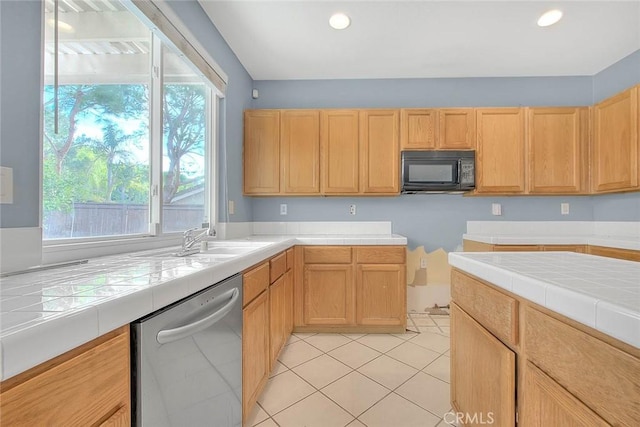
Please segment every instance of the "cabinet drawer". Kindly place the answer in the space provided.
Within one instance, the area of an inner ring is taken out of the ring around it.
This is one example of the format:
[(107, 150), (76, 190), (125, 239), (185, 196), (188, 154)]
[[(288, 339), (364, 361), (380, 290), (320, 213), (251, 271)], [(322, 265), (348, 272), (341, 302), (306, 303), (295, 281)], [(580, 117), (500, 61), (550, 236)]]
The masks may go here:
[(270, 260), (270, 283), (275, 282), (279, 277), (283, 275), (287, 268), (286, 259), (286, 253), (282, 252)]
[(295, 249), (291, 248), (286, 251), (286, 269), (289, 270), (293, 268), (294, 268), (294, 250)]
[[(129, 329), (128, 325), (106, 335), (116, 335), (105, 341), (101, 337), (96, 340), (99, 344), (90, 343), (83, 346), (83, 350), (74, 355), (75, 350), (61, 356), (9, 380), (2, 384), (3, 391), (0, 398), (0, 425), (15, 426), (37, 426), (52, 425), (64, 426), (77, 425), (90, 426), (95, 425), (124, 406), (123, 422), (128, 426), (130, 410), (130, 366)], [(31, 372), (39, 372), (34, 377)], [(8, 382), (15, 382), (14, 387)]]
[(453, 269), (451, 284), (451, 295), (453, 300), (476, 320), (506, 344), (517, 345), (518, 341), (518, 301), (480, 282), (480, 281)]
[(269, 262), (266, 262), (243, 274), (243, 307), (254, 299), (254, 298), (267, 289), (270, 283), (270, 273)]
[(640, 405), (638, 405), (638, 386), (640, 382), (640, 363), (639, 359), (563, 322), (528, 306), (525, 311), (525, 323), (524, 340), (528, 358), (563, 387), (597, 413), (608, 422), (614, 425), (636, 425), (640, 417)]
[(388, 264), (404, 264), (406, 259), (406, 249), (402, 246), (366, 246), (364, 247), (359, 247), (355, 248), (356, 252), (356, 262), (359, 263)]
[(312, 246), (310, 247), (305, 247), (303, 252), (304, 256), (304, 264), (340, 264), (344, 263), (347, 264), (352, 262), (352, 248), (348, 246), (328, 246), (316, 247)]

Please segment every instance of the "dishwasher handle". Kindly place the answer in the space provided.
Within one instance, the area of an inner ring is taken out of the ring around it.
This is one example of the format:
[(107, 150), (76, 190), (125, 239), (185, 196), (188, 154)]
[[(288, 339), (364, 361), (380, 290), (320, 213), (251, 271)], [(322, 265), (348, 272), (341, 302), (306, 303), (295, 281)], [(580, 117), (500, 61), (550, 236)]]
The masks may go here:
[(166, 344), (186, 337), (194, 334), (214, 324), (230, 312), (240, 295), (238, 288), (235, 288), (221, 295), (226, 296), (227, 294), (231, 294), (229, 301), (221, 308), (215, 312), (205, 317), (183, 326), (171, 329), (163, 330), (159, 331), (156, 338), (159, 344)]

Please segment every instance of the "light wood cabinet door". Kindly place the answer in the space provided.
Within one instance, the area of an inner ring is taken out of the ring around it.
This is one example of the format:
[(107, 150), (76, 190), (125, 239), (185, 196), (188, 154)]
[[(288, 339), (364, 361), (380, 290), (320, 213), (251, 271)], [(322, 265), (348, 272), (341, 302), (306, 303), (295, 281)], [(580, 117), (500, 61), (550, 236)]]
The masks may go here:
[(477, 109), (477, 140), (476, 167), (477, 193), (522, 193), (525, 189), (525, 141), (524, 114), (522, 108), (499, 108), (495, 109)]
[(524, 384), (522, 388), (523, 407), (519, 420), (523, 427), (537, 427), (558, 426), (575, 427), (608, 426), (608, 424), (594, 412), (533, 364), (527, 360), (524, 376)]
[(494, 426), (514, 426), (515, 422), (516, 376), (515, 353), (507, 347), (455, 304), (451, 303), (451, 399), (454, 410), (473, 416), (481, 417), (486, 420), (491, 416)]
[(244, 194), (276, 194), (280, 192), (280, 112), (276, 110), (247, 110), (244, 114), (243, 178), (243, 186)]
[(320, 130), (321, 152), (321, 193), (326, 194), (350, 194), (359, 192), (359, 110), (321, 110), (320, 115), (321, 123)]
[(304, 266), (303, 285), (304, 305), (303, 310), (304, 324), (309, 325), (351, 325), (355, 323), (354, 303), (355, 291), (353, 280), (353, 266), (349, 264), (308, 264)]
[(456, 108), (454, 109), (439, 109), (439, 122), (437, 142), (437, 148), (442, 149), (448, 149), (461, 150), (474, 149), (476, 146), (476, 123), (475, 110), (472, 108)]
[(282, 110), (281, 115), (281, 174), (283, 186), (283, 192), (287, 194), (319, 194), (320, 190), (320, 119), (318, 110)]
[(270, 367), (272, 367), (280, 352), (286, 339), (286, 312), (285, 314), (287, 298), (285, 278), (283, 275), (271, 285), (269, 291), (269, 301), (270, 355)]
[(401, 150), (413, 150), (436, 149), (438, 118), (438, 109), (401, 109), (400, 139)]
[(628, 190), (638, 188), (638, 119), (638, 87), (633, 87), (594, 106), (594, 135), (592, 149), (592, 192), (606, 192)]
[(361, 191), (366, 194), (370, 193), (394, 195), (399, 193), (399, 130), (399, 110), (362, 110), (360, 114), (360, 131)]
[(269, 325), (269, 294), (266, 290), (243, 309), (242, 365), (242, 396), (243, 419), (245, 421), (268, 379), (270, 370)]
[(130, 399), (130, 344), (129, 325), (109, 333), (91, 342), (2, 382), (0, 398), (0, 426), (87, 426), (100, 425), (103, 421), (107, 425), (129, 425), (131, 412)]
[(528, 154), (528, 192), (548, 194), (559, 193), (565, 194), (585, 192), (586, 176), (588, 169), (587, 155), (588, 127), (588, 108), (531, 108), (527, 110), (528, 132), (527, 142)]
[(360, 325), (403, 325), (406, 317), (406, 268), (404, 264), (358, 264), (357, 269), (356, 294), (356, 323)]

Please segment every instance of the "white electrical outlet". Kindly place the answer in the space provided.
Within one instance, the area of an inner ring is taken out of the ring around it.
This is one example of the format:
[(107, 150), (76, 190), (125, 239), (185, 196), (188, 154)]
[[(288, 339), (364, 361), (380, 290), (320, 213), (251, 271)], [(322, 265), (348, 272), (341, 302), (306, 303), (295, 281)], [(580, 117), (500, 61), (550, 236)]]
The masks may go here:
[(492, 206), (492, 215), (496, 216), (500, 216), (502, 215), (501, 204), (497, 203), (493, 203)]
[(8, 167), (0, 167), (0, 204), (13, 204), (13, 169)]
[(287, 204), (280, 204), (280, 215), (287, 215)]
[(228, 203), (228, 211), (229, 215), (233, 215), (235, 212), (235, 204), (233, 200), (229, 200)]
[(422, 269), (426, 269), (427, 267), (427, 258), (421, 258), (420, 261), (420, 268)]
[(350, 204), (349, 211), (350, 215), (356, 215), (356, 206), (357, 205), (353, 204), (351, 206)]
[(569, 215), (570, 207), (569, 203), (561, 203), (561, 215)]

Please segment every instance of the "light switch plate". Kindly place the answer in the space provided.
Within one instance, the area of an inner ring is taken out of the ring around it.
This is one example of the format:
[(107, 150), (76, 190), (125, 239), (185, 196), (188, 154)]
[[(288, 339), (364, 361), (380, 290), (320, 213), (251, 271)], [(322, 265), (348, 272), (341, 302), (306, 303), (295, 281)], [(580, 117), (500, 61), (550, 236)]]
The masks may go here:
[(500, 216), (502, 215), (501, 208), (501, 204), (497, 203), (493, 203), (492, 206), (492, 215), (496, 216)]
[(0, 167), (0, 204), (13, 204), (13, 169), (8, 167)]
[(570, 211), (569, 207), (569, 203), (561, 203), (561, 215), (569, 215), (569, 211)]
[(228, 203), (228, 211), (229, 215), (231, 215), (235, 214), (235, 204), (233, 200), (229, 200)]

